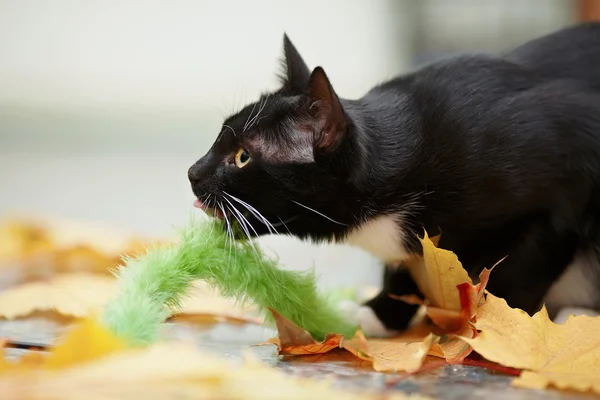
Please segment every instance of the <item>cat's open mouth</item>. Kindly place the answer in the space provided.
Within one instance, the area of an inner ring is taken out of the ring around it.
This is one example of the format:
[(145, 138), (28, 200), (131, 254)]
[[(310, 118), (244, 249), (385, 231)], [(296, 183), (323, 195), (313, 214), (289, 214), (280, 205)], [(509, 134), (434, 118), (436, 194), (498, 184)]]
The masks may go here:
[(201, 209), (203, 211), (208, 215), (217, 218), (221, 220), (224, 219), (224, 215), (223, 211), (217, 208), (211, 207), (207, 205), (203, 202), (201, 200), (197, 199), (194, 203), (194, 207)]

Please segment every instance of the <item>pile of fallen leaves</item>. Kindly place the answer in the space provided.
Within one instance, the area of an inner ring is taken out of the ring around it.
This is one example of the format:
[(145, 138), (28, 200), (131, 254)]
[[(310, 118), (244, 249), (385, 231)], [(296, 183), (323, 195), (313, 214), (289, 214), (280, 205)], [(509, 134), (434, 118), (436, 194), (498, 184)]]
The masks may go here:
[[(493, 279), (492, 268), (484, 270), (480, 275), (478, 284), (474, 285), (454, 253), (436, 247), (435, 241), (426, 236), (421, 240), (423, 247), (423, 258), (414, 259), (407, 264), (425, 299), (408, 297), (397, 300), (421, 304), (427, 316), (423, 321), (398, 337), (382, 339), (368, 339), (359, 331), (350, 341), (339, 335), (331, 334), (322, 342), (315, 342), (307, 332), (276, 314), (279, 337), (268, 342), (277, 345), (280, 354), (290, 356), (321, 355), (340, 348), (371, 364), (374, 370), (386, 372), (419, 372), (432, 357), (439, 358), (450, 364), (465, 363), (466, 358), (474, 352), (489, 361), (513, 370), (499, 369), (519, 376), (512, 381), (514, 386), (538, 389), (550, 387), (561, 389), (600, 393), (600, 317), (572, 316), (563, 324), (556, 324), (550, 320), (545, 307), (532, 317), (523, 311), (509, 307), (506, 301), (484, 290), (488, 280)], [(478, 363), (493, 368), (489, 363)]]
[[(45, 357), (39, 353), (29, 353), (16, 362), (0, 361), (0, 392), (10, 394), (9, 398), (108, 398), (117, 396), (127, 398), (170, 397), (230, 399), (280, 398), (281, 386), (271, 387), (269, 380), (286, 380), (286, 398), (330, 397), (335, 398), (378, 398), (331, 390), (328, 384), (294, 379), (250, 359), (242, 366), (235, 367), (216, 356), (200, 352), (191, 345), (179, 342), (162, 342), (145, 349), (131, 350), (90, 319), (114, 294), (115, 280), (108, 272), (124, 254), (132, 254), (151, 242), (131, 236), (110, 240), (116, 244), (109, 247), (104, 240), (68, 241), (56, 230), (34, 224), (12, 223), (0, 230), (0, 262), (21, 263), (29, 278), (0, 293), (0, 318), (23, 318), (44, 310), (83, 321)], [(332, 333), (321, 342), (315, 341), (309, 333), (274, 312), (278, 335), (264, 344), (275, 344), (280, 355), (301, 360), (325, 360), (341, 353), (356, 361), (357, 368), (368, 368), (384, 372), (414, 374), (433, 365), (469, 363), (474, 354), (486, 360), (478, 364), (514, 373), (513, 385), (528, 388), (550, 388), (600, 393), (600, 317), (572, 316), (563, 324), (552, 323), (544, 309), (531, 317), (485, 290), (488, 280), (493, 278), (493, 267), (482, 271), (477, 285), (471, 280), (454, 253), (437, 248), (435, 238), (422, 238), (424, 256), (410, 261), (409, 267), (425, 298), (407, 297), (397, 300), (420, 304), (426, 316), (423, 321), (398, 337), (381, 339), (367, 338), (359, 331), (351, 339)], [(233, 303), (210, 291), (199, 282), (181, 314), (172, 317), (220, 315), (241, 322), (261, 322), (247, 309), (240, 309)], [(260, 389), (249, 392), (244, 389), (251, 382)], [(55, 272), (43, 277), (37, 271), (49, 269)], [(90, 235), (70, 235), (79, 238)]]

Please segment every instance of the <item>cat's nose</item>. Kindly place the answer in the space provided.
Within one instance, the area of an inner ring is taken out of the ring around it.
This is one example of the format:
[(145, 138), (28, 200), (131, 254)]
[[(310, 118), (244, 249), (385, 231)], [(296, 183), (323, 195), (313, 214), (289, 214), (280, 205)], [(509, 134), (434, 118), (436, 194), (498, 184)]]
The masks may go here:
[(198, 164), (194, 164), (189, 168), (188, 173), (188, 177), (189, 181), (193, 184), (197, 184), (201, 179), (201, 169), (199, 165)]

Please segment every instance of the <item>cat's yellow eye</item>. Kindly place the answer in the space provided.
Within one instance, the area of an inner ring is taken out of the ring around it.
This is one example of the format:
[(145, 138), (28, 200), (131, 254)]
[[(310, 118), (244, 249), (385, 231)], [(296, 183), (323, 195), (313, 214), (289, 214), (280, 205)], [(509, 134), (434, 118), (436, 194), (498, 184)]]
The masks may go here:
[(235, 163), (238, 168), (242, 168), (248, 164), (251, 160), (251, 157), (249, 153), (246, 149), (242, 148), (240, 148), (237, 152), (235, 156)]

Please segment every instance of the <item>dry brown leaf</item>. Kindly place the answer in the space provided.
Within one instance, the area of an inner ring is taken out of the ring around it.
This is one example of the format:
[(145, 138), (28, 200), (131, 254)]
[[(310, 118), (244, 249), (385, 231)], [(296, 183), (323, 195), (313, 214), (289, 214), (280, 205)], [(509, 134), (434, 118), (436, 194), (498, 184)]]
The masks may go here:
[[(431, 346), (435, 339), (434, 335), (430, 333), (423, 337), (414, 337), (409, 333), (400, 335), (396, 337), (382, 339), (378, 338), (370, 339), (365, 339), (360, 330), (355, 337), (349, 342), (343, 342), (342, 347), (352, 352), (358, 351), (354, 354), (365, 360), (371, 361), (375, 371), (384, 372), (399, 372), (403, 371), (411, 373), (420, 369)], [(358, 348), (352, 343), (355, 339), (362, 342)]]
[(449, 363), (460, 363), (471, 354), (472, 350), (471, 346), (463, 340), (461, 338), (448, 336), (442, 336), (437, 343), (433, 343), (427, 355), (445, 359)]
[(0, 231), (0, 238), (11, 241), (12, 247), (3, 247), (0, 257), (9, 257), (13, 255), (25, 255), (34, 253), (39, 249), (43, 250), (50, 249), (56, 250), (89, 247), (103, 254), (118, 254), (126, 249), (135, 248), (137, 244), (154, 242), (150, 238), (141, 236), (100, 221), (78, 220), (73, 220), (43, 217), (30, 217), (26, 218), (17, 218), (5, 221)]
[(280, 355), (292, 356), (324, 354), (342, 348), (353, 354), (359, 359), (370, 362), (374, 370), (382, 372), (394, 372), (401, 371), (414, 372), (420, 368), (434, 339), (434, 335), (424, 331), (410, 331), (398, 337), (386, 339), (366, 339), (361, 331), (357, 331), (354, 337), (349, 340), (338, 334), (330, 334), (321, 342), (316, 342), (307, 331), (299, 327), (276, 312), (272, 311), (274, 316), (279, 337), (271, 339), (263, 344), (275, 344)]
[(93, 320), (87, 320), (76, 327), (48, 357), (42, 366), (25, 365), (21, 362), (18, 367), (0, 370), (0, 391), (4, 397), (17, 400), (24, 399), (38, 400), (61, 399), (166, 399), (175, 398), (198, 399), (234, 399), (238, 400), (279, 399), (283, 396), (287, 399), (321, 398), (336, 399), (426, 399), (422, 396), (407, 396), (397, 393), (386, 396), (377, 393), (361, 392), (347, 392), (330, 386), (328, 382), (294, 378), (264, 365), (251, 357), (246, 357), (245, 364), (240, 367), (210, 353), (200, 352), (196, 345), (178, 342), (158, 343), (145, 349), (133, 350), (124, 349), (123, 344)]
[(309, 333), (275, 311), (271, 309), (274, 319), (279, 337), (270, 339), (262, 344), (272, 344), (276, 345), (280, 355), (292, 356), (301, 355), (308, 355), (323, 354), (335, 349), (339, 349), (344, 335), (336, 334), (328, 334), (323, 341), (319, 342), (315, 341)]
[(47, 231), (42, 227), (32, 224), (20, 223), (16, 221), (6, 221), (0, 228), (0, 260), (9, 259), (15, 259), (38, 251), (51, 249), (52, 245), (51, 240), (48, 236)]
[(72, 274), (61, 274), (48, 281), (31, 282), (20, 285), (0, 293), (0, 317), (10, 319), (25, 317), (37, 311), (54, 311), (64, 316), (78, 318), (82, 318), (99, 312), (101, 308), (116, 292), (115, 277), (86, 273)]
[(288, 363), (292, 364), (296, 363), (334, 363), (338, 365), (342, 365), (350, 368), (371, 371), (373, 371), (373, 365), (371, 361), (361, 359), (345, 349), (335, 349), (327, 353), (306, 355), (282, 356), (282, 359)]
[[(84, 318), (101, 312), (103, 306), (116, 294), (118, 289), (116, 277), (112, 276), (89, 273), (58, 274), (49, 280), (26, 283), (0, 292), (0, 318), (12, 319), (25, 317), (38, 312), (49, 311), (70, 318)], [(262, 323), (263, 319), (258, 316), (254, 307), (247, 307), (243, 308), (230, 299), (220, 296), (218, 292), (211, 289), (203, 282), (194, 282), (189, 294), (173, 319), (177, 321), (193, 322), (202, 319), (206, 322), (211, 318), (216, 322), (222, 319), (229, 321), (234, 320), (249, 323)]]
[(517, 386), (535, 388), (551, 386), (561, 389), (571, 389), (581, 391), (594, 391), (600, 394), (600, 317), (572, 316), (563, 325), (555, 324), (549, 318), (545, 308), (531, 317), (523, 311), (509, 307), (504, 300), (487, 293), (487, 299), (478, 312), (476, 326), (480, 333), (474, 338), (464, 338), (477, 352), (488, 360), (507, 366), (528, 370), (513, 383)]
[(20, 218), (6, 221), (0, 228), (0, 266), (5, 272), (4, 277), (11, 279), (10, 285), (46, 279), (58, 273), (73, 272), (93, 272), (109, 275), (111, 270), (119, 263), (123, 255), (134, 255), (140, 253), (148, 246), (156, 241), (96, 222), (86, 221), (74, 221), (44, 218)]

